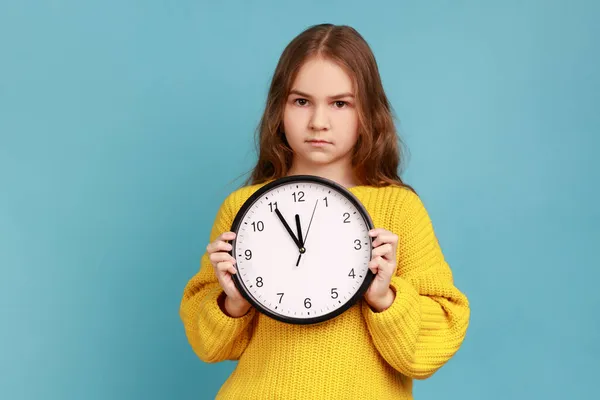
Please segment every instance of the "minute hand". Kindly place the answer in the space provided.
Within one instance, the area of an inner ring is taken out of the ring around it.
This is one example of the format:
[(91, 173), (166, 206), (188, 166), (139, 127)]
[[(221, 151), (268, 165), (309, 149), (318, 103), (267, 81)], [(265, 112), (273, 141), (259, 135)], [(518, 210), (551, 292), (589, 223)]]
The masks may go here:
[(299, 249), (303, 247), (302, 246), (300, 242), (296, 237), (288, 224), (278, 209), (279, 208), (275, 208), (275, 211), (277, 215), (292, 238)]
[(312, 222), (318, 202), (318, 198), (315, 203), (315, 204), (311, 217), (307, 230), (307, 231), (304, 238), (303, 243), (305, 245)]

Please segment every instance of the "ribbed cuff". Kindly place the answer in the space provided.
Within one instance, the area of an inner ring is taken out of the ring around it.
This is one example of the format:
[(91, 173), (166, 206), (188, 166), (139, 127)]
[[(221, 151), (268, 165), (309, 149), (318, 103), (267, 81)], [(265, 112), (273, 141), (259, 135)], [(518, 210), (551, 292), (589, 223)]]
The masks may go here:
[(395, 293), (395, 298), (391, 306), (380, 312), (373, 311), (365, 301), (363, 305), (363, 314), (370, 329), (373, 335), (381, 339), (381, 342), (397, 343), (399, 339), (408, 335), (409, 337), (417, 334), (420, 328), (421, 320), (421, 305), (419, 293), (415, 289), (409, 282), (399, 277), (394, 277), (391, 282), (390, 286)]
[(237, 318), (230, 317), (222, 311), (218, 303), (219, 296), (223, 294), (222, 287), (218, 287), (207, 293), (200, 303), (199, 323), (201, 324), (200, 329), (206, 332), (210, 342), (219, 347), (232, 342), (247, 326), (252, 319), (255, 313), (255, 309), (251, 308), (244, 316)]

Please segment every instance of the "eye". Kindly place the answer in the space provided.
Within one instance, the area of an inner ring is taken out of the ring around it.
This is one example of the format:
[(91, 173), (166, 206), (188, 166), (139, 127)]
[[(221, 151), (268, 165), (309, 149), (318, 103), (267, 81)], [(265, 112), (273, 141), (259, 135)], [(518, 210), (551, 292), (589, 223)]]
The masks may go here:
[(302, 106), (306, 105), (308, 101), (307, 100), (302, 98), (299, 98), (294, 100), (294, 103), (300, 106)]
[(348, 105), (348, 103), (344, 101), (336, 101), (335, 104), (336, 108), (343, 108)]

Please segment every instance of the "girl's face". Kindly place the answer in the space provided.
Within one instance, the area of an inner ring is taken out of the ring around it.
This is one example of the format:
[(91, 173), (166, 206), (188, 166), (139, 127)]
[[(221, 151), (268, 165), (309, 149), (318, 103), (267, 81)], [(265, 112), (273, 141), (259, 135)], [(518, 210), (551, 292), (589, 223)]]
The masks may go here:
[(355, 102), (352, 81), (349, 75), (335, 63), (321, 58), (313, 58), (303, 64), (293, 84), (285, 105), (283, 122), (286, 138), (294, 153), (294, 166), (305, 171), (328, 165), (350, 166), (353, 148), (358, 138), (358, 118)]

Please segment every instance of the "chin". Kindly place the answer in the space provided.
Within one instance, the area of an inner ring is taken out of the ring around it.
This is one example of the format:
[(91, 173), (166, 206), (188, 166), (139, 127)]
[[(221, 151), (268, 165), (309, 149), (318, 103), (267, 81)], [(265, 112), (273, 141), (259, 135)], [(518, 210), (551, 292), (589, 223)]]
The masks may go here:
[(321, 166), (326, 165), (331, 163), (336, 160), (328, 154), (320, 153), (313, 153), (311, 154), (307, 154), (303, 157), (305, 161), (306, 162), (312, 164)]

